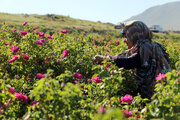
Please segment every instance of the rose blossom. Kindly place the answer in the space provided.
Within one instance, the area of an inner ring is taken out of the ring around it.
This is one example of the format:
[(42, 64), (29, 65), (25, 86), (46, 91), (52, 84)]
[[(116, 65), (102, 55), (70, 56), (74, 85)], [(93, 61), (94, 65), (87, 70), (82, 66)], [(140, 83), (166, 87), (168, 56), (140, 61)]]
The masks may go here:
[(35, 29), (37, 28), (33, 27), (32, 26), (33, 30), (37, 30)]
[(22, 55), (24, 61), (25, 60), (29, 60), (29, 56), (27, 54), (23, 54), (25, 55)]
[(106, 111), (104, 106), (100, 106), (98, 110), (98, 113), (102, 114), (106, 113), (104, 112)]
[(112, 65), (109, 63), (107, 64), (103, 64), (103, 67), (106, 69), (110, 67)]
[(157, 81), (160, 81), (164, 79), (166, 80), (166, 78), (165, 74), (162, 74), (160, 72), (156, 78)]
[(13, 94), (15, 90), (14, 87), (11, 87), (10, 90), (10, 94)]
[(124, 115), (128, 118), (132, 116), (132, 111), (124, 110), (122, 111)]
[(131, 95), (127, 94), (123, 97), (121, 97), (121, 99), (122, 103), (127, 102), (125, 103), (129, 103), (133, 101), (133, 97)]
[(9, 60), (10, 63), (13, 62), (18, 59), (18, 56), (14, 55), (13, 54), (13, 58)]
[(75, 73), (77, 72), (73, 73), (74, 77), (80, 79), (82, 78), (82, 75), (79, 73)]
[(76, 84), (79, 82), (76, 80), (73, 82)]
[(42, 32), (38, 32), (38, 33), (40, 37), (44, 37), (44, 33)]
[(49, 35), (49, 36), (46, 37), (49, 39), (53, 39), (53, 37)]
[(140, 118), (140, 116), (138, 115), (136, 115), (136, 118)]
[(93, 40), (94, 44), (96, 44), (96, 40)]
[(26, 35), (27, 33), (27, 31), (22, 31), (21, 30), (20, 35)]
[(16, 29), (12, 29), (13, 33), (14, 32), (18, 31)]
[(102, 82), (102, 78), (101, 80), (100, 78), (96, 76), (97, 77), (95, 77), (92, 79), (90, 80), (97, 82), (95, 83), (99, 83)]
[(43, 45), (43, 41), (45, 40), (42, 39), (37, 41), (36, 40), (36, 44), (41, 45)]
[(68, 50), (63, 50), (63, 57), (66, 57), (68, 54)]
[(24, 27), (28, 22), (26, 20), (23, 24)]
[(6, 46), (9, 45), (10, 45), (7, 41), (5, 44)]
[(120, 43), (118, 40), (116, 43), (116, 45), (117, 47)]
[(62, 30), (59, 32), (63, 33), (67, 33), (67, 32), (66, 28), (65, 30)]
[(38, 73), (36, 76), (38, 79), (44, 78), (45, 76), (45, 74)]
[(57, 61), (59, 61), (62, 62), (60, 61), (64, 62), (64, 60), (62, 59), (57, 59)]
[(65, 81), (64, 83), (63, 81), (61, 84), (61, 87), (65, 87), (66, 85)]
[(24, 102), (26, 102), (28, 100), (28, 96), (25, 95), (20, 92), (21, 93), (15, 93), (14, 97), (15, 95), (15, 99), (16, 98)]
[(9, 103), (4, 103), (4, 108), (5, 110), (10, 106)]
[(35, 104), (40, 103), (37, 101), (32, 101), (30, 104), (30, 106), (33, 106)]
[(19, 47), (15, 46), (11, 46), (11, 48), (10, 46), (11, 52), (16, 53), (19, 49)]
[(12, 103), (12, 98), (11, 98), (7, 101), (10, 103)]
[(7, 92), (3, 89), (2, 88), (1, 93), (5, 93)]

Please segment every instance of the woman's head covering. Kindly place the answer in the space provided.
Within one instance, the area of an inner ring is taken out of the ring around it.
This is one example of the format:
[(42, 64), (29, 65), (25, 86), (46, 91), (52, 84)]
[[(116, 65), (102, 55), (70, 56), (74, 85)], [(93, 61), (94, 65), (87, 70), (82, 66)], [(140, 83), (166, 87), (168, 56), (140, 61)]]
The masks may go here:
[(122, 30), (121, 32), (122, 34), (126, 34), (127, 37), (130, 42), (134, 45), (136, 44), (138, 40), (142, 39), (146, 39), (151, 40), (152, 38), (152, 33), (149, 29), (143, 22), (134, 20), (132, 21), (121, 23)]

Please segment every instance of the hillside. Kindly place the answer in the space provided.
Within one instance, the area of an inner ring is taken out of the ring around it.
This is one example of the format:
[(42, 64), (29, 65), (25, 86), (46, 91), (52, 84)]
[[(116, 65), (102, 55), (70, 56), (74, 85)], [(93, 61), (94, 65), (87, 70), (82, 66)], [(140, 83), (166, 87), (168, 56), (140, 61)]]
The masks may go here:
[(142, 13), (136, 16), (131, 17), (131, 18), (126, 20), (126, 21), (131, 20), (140, 20), (147, 24), (148, 26), (155, 25), (161, 25), (165, 30), (180, 31), (180, 1), (176, 2), (173, 2), (157, 6), (152, 7), (146, 10)]
[(45, 28), (44, 32), (45, 31), (56, 31), (62, 29), (68, 29), (69, 33), (72, 32), (79, 32), (77, 33), (84, 32), (93, 32), (104, 33), (109, 32), (114, 30), (113, 25), (108, 23), (95, 22), (84, 20), (70, 18), (69, 16), (56, 15), (52, 14), (43, 15), (29, 14), (31, 15), (25, 14), (14, 14), (0, 13), (0, 25), (5, 24), (10, 24), (16, 26), (22, 26), (25, 20), (26, 21), (35, 27), (38, 26)]

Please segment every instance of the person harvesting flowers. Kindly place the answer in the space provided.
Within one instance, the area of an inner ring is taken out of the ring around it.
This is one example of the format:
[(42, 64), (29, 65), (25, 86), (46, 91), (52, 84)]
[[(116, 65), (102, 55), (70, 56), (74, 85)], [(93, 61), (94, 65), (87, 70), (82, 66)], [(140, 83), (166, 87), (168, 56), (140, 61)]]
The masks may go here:
[(115, 63), (118, 67), (122, 67), (126, 69), (136, 69), (133, 72), (137, 80), (138, 90), (142, 98), (146, 98), (150, 99), (152, 96), (154, 92), (154, 86), (156, 82), (155, 77), (160, 73), (164, 74), (171, 71), (171, 69), (169, 65), (170, 61), (166, 52), (166, 50), (164, 46), (157, 42), (153, 42), (152, 39), (152, 33), (149, 29), (143, 22), (133, 20), (135, 21), (130, 21), (123, 23), (120, 24), (121, 32), (123, 38), (128, 48), (128, 50), (123, 52), (120, 54), (113, 56), (107, 56), (97, 55), (93, 58), (93, 62), (97, 63), (101, 63), (104, 59), (108, 59)]

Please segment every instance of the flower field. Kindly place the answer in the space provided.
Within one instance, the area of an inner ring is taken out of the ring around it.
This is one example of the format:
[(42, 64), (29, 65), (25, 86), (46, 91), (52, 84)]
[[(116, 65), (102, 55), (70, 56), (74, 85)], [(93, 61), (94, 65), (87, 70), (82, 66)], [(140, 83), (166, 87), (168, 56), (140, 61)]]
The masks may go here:
[(136, 81), (131, 71), (119, 68), (112, 63), (105, 61), (100, 65), (93, 63), (93, 57), (98, 54), (101, 55), (116, 55), (127, 49), (121, 37), (118, 36), (119, 33), (114, 32), (103, 35), (95, 34), (91, 33), (87, 34), (79, 34), (75, 33), (69, 34), (68, 30), (64, 29), (54, 33), (50, 32), (43, 33), (40, 27), (36, 26), (31, 26), (28, 22), (24, 22), (21, 28), (17, 29), (7, 25), (1, 26), (0, 31), (0, 114), (0, 119), (22, 119), (29, 120), (33, 119), (78, 120), (104, 120), (139, 119), (169, 119), (176, 120), (180, 119), (180, 95), (179, 91), (180, 87), (180, 62), (179, 57), (180, 53), (179, 42), (180, 37), (169, 33), (165, 36), (158, 35), (156, 34), (152, 40), (159, 42), (165, 46), (171, 60), (172, 73), (163, 74), (159, 74), (156, 79), (157, 83), (155, 87), (155, 93), (151, 100), (141, 98), (137, 91)]

